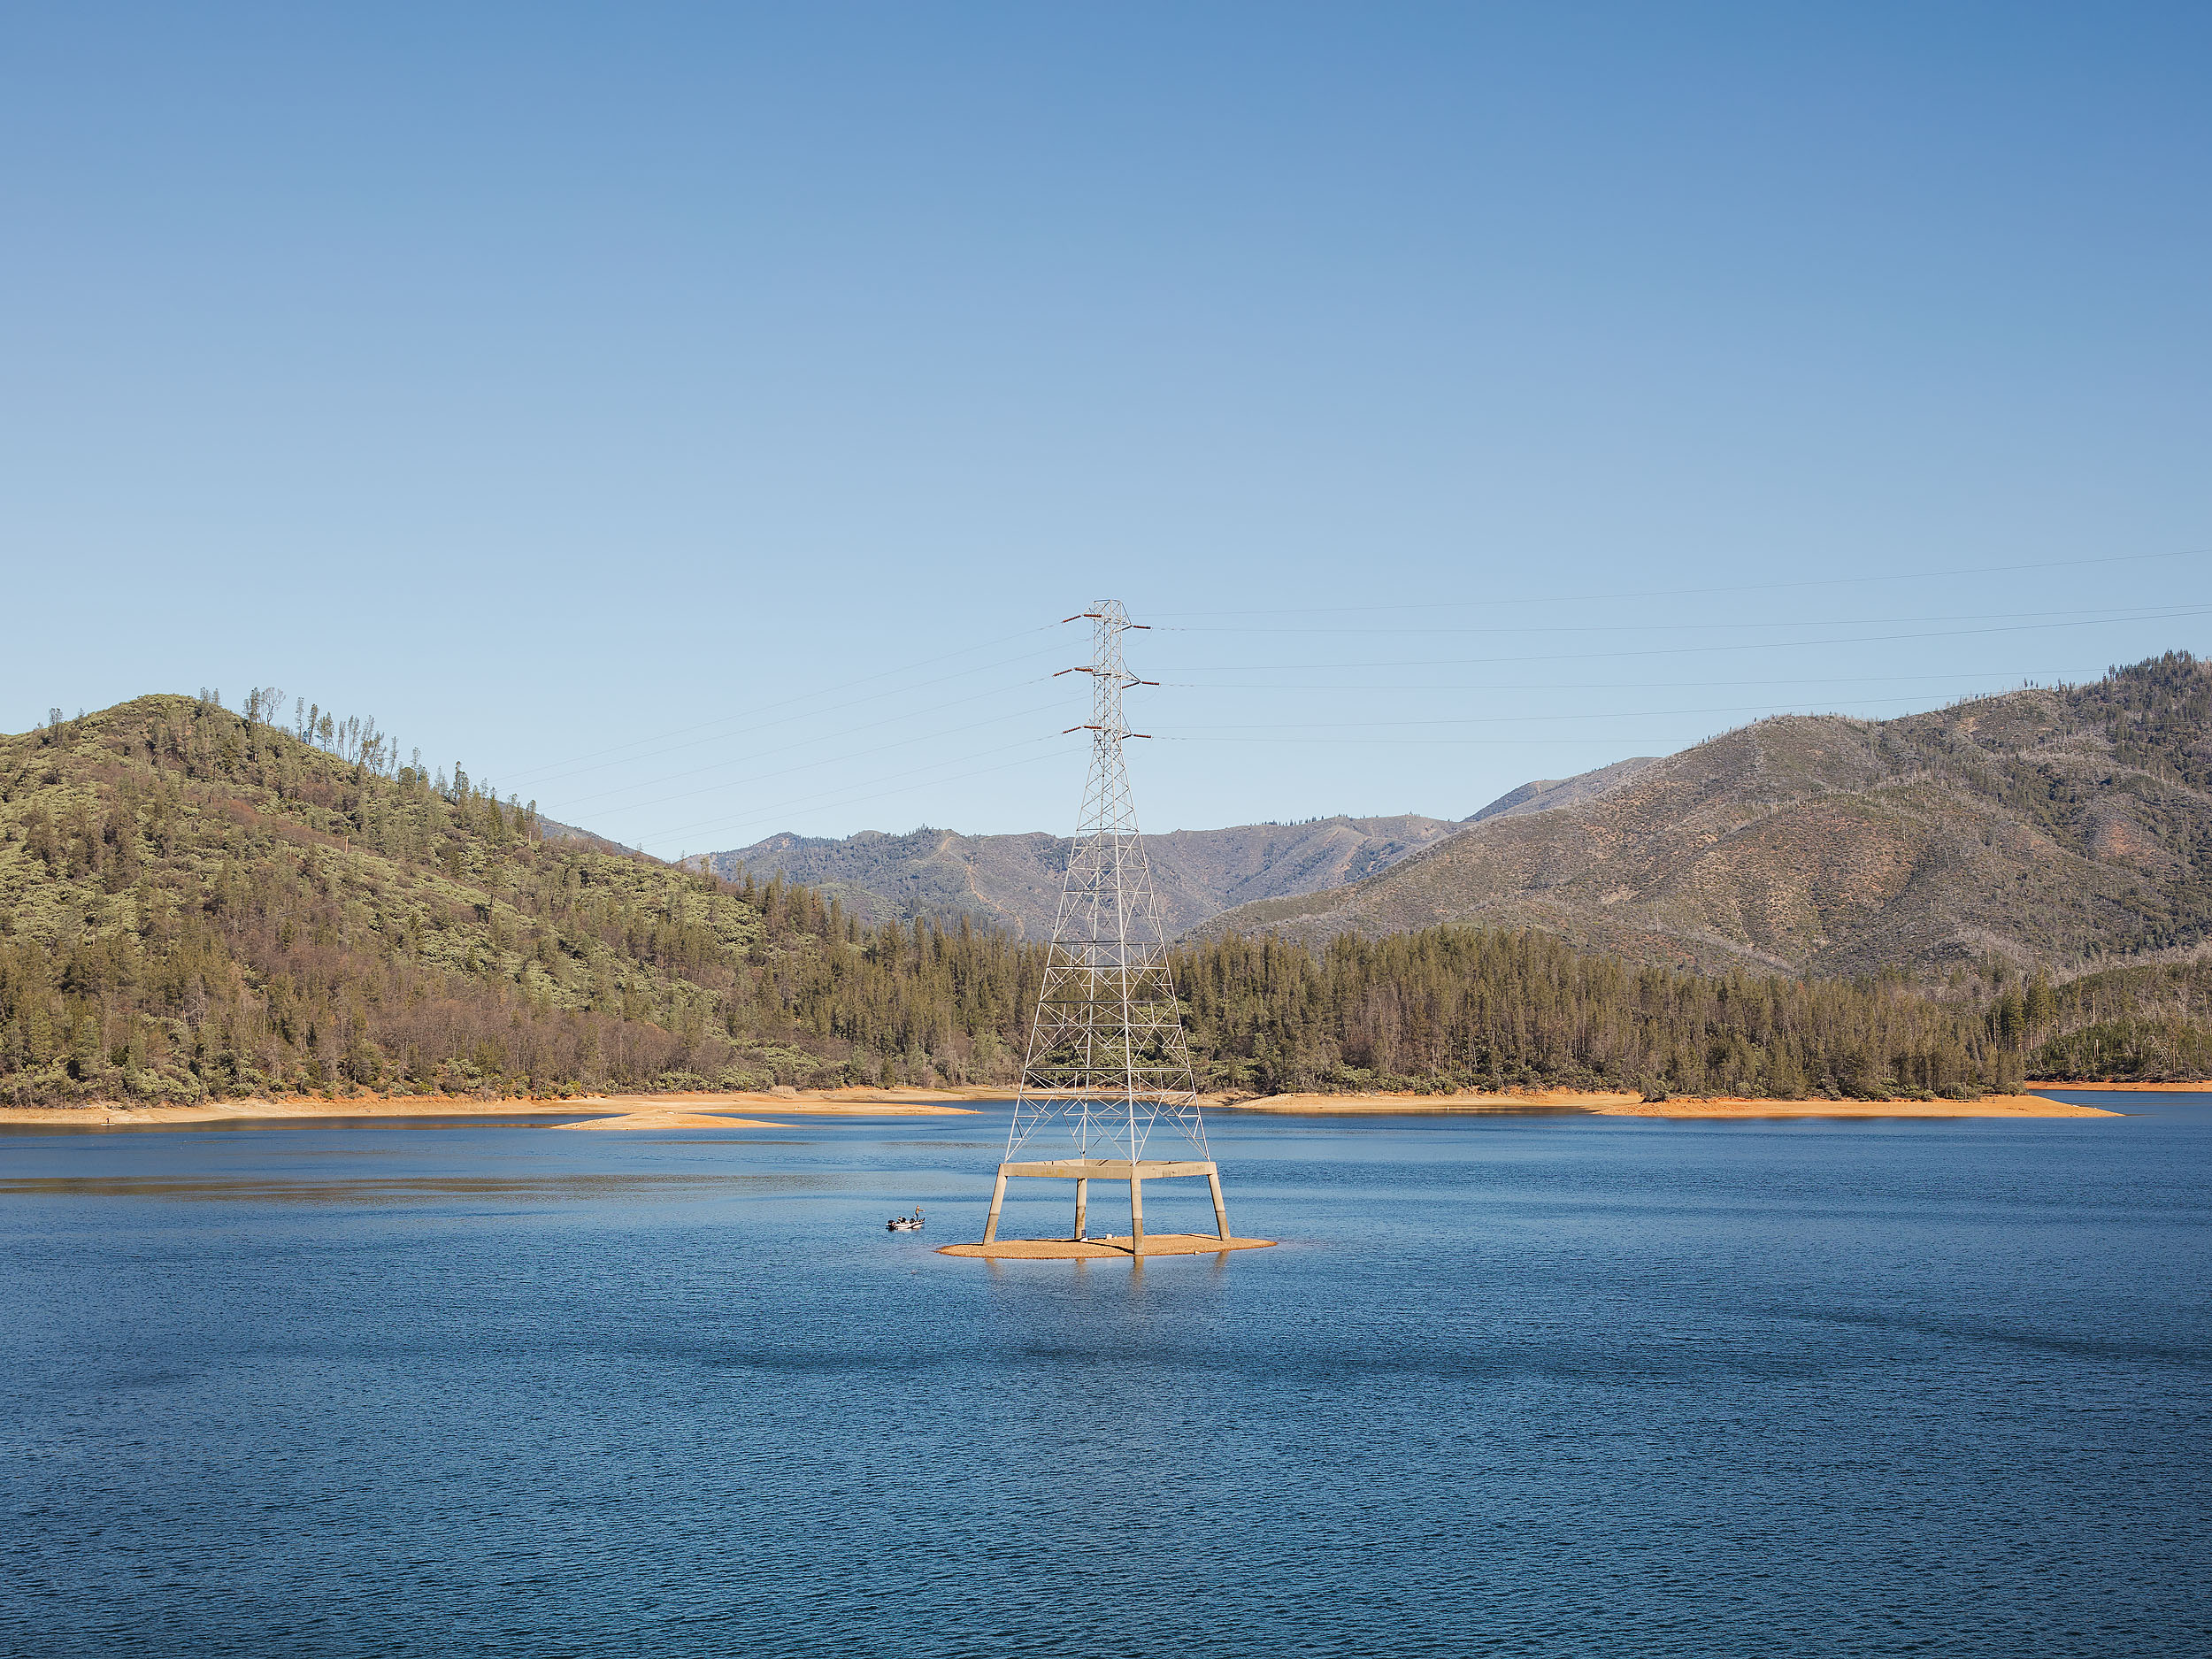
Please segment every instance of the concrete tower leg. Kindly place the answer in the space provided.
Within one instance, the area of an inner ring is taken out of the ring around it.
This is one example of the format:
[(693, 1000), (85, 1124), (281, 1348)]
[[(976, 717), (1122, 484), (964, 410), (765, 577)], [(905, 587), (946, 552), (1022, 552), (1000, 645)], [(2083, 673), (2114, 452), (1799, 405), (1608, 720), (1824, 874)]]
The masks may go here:
[(1206, 1172), (1217, 1225), (1217, 1237), (1225, 1240), (1232, 1237), (1225, 1214), (1225, 1201), (1217, 1171), (1210, 1166)]
[(1005, 1170), (1002, 1166), (998, 1172), (989, 1206), (983, 1242), (988, 1244), (995, 1241), (1008, 1179)]

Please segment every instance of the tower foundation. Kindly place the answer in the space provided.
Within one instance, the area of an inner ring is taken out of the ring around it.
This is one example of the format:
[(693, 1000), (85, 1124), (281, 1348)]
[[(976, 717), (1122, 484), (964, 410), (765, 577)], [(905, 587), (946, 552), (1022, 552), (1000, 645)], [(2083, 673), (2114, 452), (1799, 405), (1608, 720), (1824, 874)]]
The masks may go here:
[(1016, 1178), (1071, 1179), (1076, 1182), (1075, 1228), (1071, 1241), (1085, 1241), (1089, 1184), (1092, 1179), (1127, 1180), (1130, 1188), (1132, 1221), (1131, 1254), (1146, 1254), (1141, 1190), (1145, 1180), (1201, 1176), (1208, 1181), (1216, 1217), (1218, 1240), (1231, 1240), (1224, 1195), (1217, 1166), (1211, 1160), (1137, 1160), (1072, 1157), (1029, 1162), (1007, 1162), (999, 1166), (987, 1218), (983, 1245), (995, 1245), (1008, 1180)]

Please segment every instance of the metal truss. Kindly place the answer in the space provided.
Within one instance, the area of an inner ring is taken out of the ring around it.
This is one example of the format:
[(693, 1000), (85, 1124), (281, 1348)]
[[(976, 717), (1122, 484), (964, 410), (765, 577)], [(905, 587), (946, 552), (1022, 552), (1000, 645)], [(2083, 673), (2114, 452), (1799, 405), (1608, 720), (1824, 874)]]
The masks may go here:
[(1130, 687), (1152, 684), (1130, 673), (1124, 662), (1121, 635), (1133, 626), (1119, 602), (1104, 601), (1081, 614), (1094, 621), (1094, 657), (1087, 666), (1063, 671), (1093, 676), (1093, 719), (1086, 727), (1094, 735), (1087, 783), (1005, 1155), (1032, 1160), (1113, 1160), (1136, 1165), (1156, 1140), (1156, 1158), (1209, 1160), (1193, 1071), (1167, 961), (1164, 926), (1134, 811), (1122, 743), (1133, 736), (1123, 720), (1122, 695)]

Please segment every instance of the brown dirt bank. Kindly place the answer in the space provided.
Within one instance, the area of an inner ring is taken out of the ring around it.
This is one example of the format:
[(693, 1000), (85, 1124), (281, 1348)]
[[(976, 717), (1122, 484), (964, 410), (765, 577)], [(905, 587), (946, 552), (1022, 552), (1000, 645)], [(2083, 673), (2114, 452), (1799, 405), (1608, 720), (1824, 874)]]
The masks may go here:
[(1798, 1101), (1678, 1098), (1647, 1103), (1635, 1092), (1548, 1090), (1524, 1094), (1431, 1095), (1403, 1094), (1293, 1094), (1208, 1102), (1216, 1110), (1302, 1115), (1366, 1115), (1447, 1114), (1563, 1110), (1601, 1115), (1689, 1119), (1732, 1118), (1926, 1118), (2116, 1116), (2122, 1114), (2025, 1094), (1987, 1095), (1971, 1102), (1945, 1100), (1877, 1102), (1815, 1099)]
[[(686, 1107), (797, 1116), (903, 1117), (965, 1114), (973, 1109), (946, 1103), (959, 1097), (941, 1091), (844, 1089), (778, 1094), (760, 1093), (593, 1095), (560, 1099), (523, 1097), (495, 1100), (427, 1095), (392, 1097), (244, 1099), (184, 1104), (101, 1102), (55, 1107), (0, 1107), (0, 1124), (48, 1125), (194, 1124), (242, 1120), (369, 1118), (664, 1115)], [(748, 1126), (728, 1119), (716, 1118), (712, 1126)]]
[(1291, 1115), (1403, 1115), (1525, 1111), (1548, 1109), (1593, 1110), (1608, 1102), (1638, 1101), (1637, 1094), (1552, 1090), (1509, 1094), (1422, 1094), (1409, 1093), (1287, 1094), (1263, 1096), (1207, 1096), (1202, 1100), (1206, 1110)]
[[(789, 1093), (700, 1093), (482, 1100), (465, 1096), (244, 1099), (183, 1105), (97, 1102), (74, 1106), (0, 1108), (0, 1125), (150, 1125), (250, 1120), (375, 1118), (544, 1116), (592, 1118), (594, 1126), (630, 1128), (776, 1126), (753, 1116), (885, 1118), (970, 1114), (974, 1109), (956, 1102), (1007, 1099), (1008, 1088), (979, 1087), (957, 1091), (847, 1088)], [(1986, 1096), (1977, 1102), (1686, 1099), (1646, 1103), (1636, 1092), (1547, 1090), (1503, 1094), (1326, 1094), (1202, 1097), (1207, 1110), (1297, 1116), (1432, 1115), (1553, 1110), (1673, 1118), (2094, 1117), (2121, 1114), (2052, 1100), (2036, 1093)], [(2212, 1084), (2039, 1083), (2032, 1090), (2212, 1091)]]
[(2022, 1086), (2031, 1092), (2063, 1090), (2071, 1091), (2135, 1092), (2212, 1092), (2212, 1081), (2177, 1082), (2055, 1082), (2035, 1081)]
[(2030, 1094), (1991, 1094), (1972, 1102), (1942, 1100), (1881, 1102), (1809, 1100), (1677, 1099), (1658, 1102), (1632, 1102), (1591, 1108), (1597, 1115), (1647, 1117), (1674, 1119), (1862, 1119), (1889, 1118), (1953, 1119), (1969, 1118), (2087, 1118), (2124, 1115), (2098, 1108), (2076, 1105)]

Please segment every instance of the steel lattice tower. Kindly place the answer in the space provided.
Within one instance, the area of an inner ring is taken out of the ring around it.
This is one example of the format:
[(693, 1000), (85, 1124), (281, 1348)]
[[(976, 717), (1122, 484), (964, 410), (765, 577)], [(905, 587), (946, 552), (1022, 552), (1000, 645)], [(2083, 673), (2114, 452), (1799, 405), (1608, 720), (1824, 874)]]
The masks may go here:
[(1167, 961), (1164, 931), (1134, 810), (1122, 744), (1132, 736), (1123, 718), (1122, 695), (1130, 687), (1150, 684), (1128, 672), (1122, 654), (1122, 634), (1133, 626), (1119, 602), (1104, 601), (1081, 614), (1094, 621), (1093, 661), (1074, 670), (1093, 676), (1092, 722), (1092, 749), (1085, 793), (1005, 1152), (992, 1199), (984, 1242), (992, 1242), (1010, 1175), (1076, 1179), (1075, 1238), (1084, 1238), (1089, 1179), (1127, 1179), (1131, 1190), (1133, 1254), (1143, 1249), (1142, 1183), (1145, 1179), (1202, 1175), (1209, 1180), (1221, 1239), (1230, 1238), (1217, 1171), (1208, 1151), (1194, 1080)]

